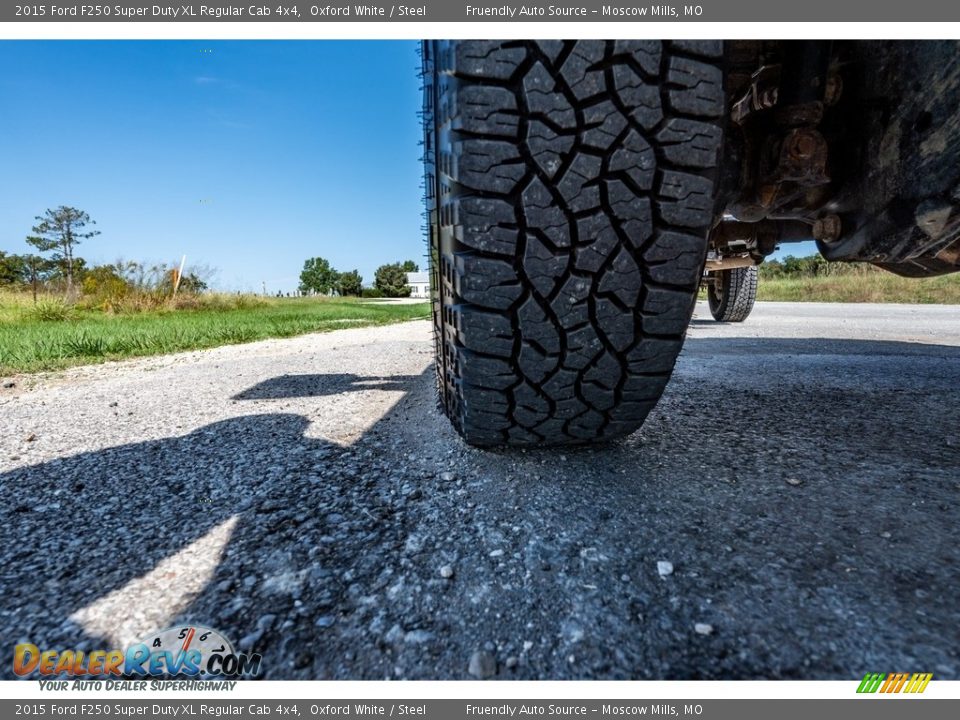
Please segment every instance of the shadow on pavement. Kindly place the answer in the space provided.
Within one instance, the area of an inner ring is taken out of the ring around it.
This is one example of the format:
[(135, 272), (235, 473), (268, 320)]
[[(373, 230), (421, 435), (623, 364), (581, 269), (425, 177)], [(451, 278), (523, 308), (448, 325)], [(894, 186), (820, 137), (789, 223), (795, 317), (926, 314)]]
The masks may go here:
[(258, 384), (236, 395), (235, 400), (262, 400), (307, 397), (319, 397), (353, 391), (380, 390), (406, 391), (417, 378), (413, 376), (401, 376), (369, 377), (346, 373), (342, 374), (312, 374), (279, 376)]
[[(691, 338), (664, 399), (641, 430), (625, 441), (594, 449), (485, 452), (465, 448), (434, 409), (432, 367), (420, 376), (362, 378), (351, 374), (280, 376), (237, 395), (242, 399), (311, 397), (369, 389), (403, 390), (407, 395), (354, 445), (343, 447), (304, 436), (309, 422), (299, 415), (274, 413), (234, 417), (181, 436), (84, 453), (0, 474), (1, 538), (11, 554), (3, 573), (2, 636), (55, 648), (110, 648), (124, 632), (190, 622), (218, 628), (243, 649), (262, 653), (269, 678), (465, 678), (470, 653), (485, 648), (498, 659), (498, 678), (855, 678), (867, 671), (933, 671), (936, 677), (958, 676), (958, 595), (960, 348), (892, 342)], [(671, 560), (674, 574), (660, 578), (657, 560)], [(697, 622), (713, 626), (709, 636), (693, 632)], [(442, 565), (451, 565), (455, 577), (441, 578)]]
[[(362, 489), (390, 479), (379, 474), (362, 477), (352, 449), (304, 436), (309, 420), (295, 414), (257, 414), (216, 422), (181, 437), (119, 446), (59, 459), (0, 475), (0, 507), (5, 515), (2, 538), (14, 555), (2, 571), (4, 609), (0, 623), (13, 643), (24, 641), (55, 648), (108, 649), (135, 638), (129, 631), (150, 625), (143, 620), (155, 615), (164, 627), (174, 624), (156, 605), (177, 606), (183, 619), (224, 629), (232, 640), (251, 647), (257, 627), (235, 622), (252, 610), (262, 615), (294, 611), (292, 595), (300, 588), (311, 596), (309, 624), (323, 608), (334, 609), (342, 581), (318, 559), (339, 558), (332, 566), (353, 567), (371, 541), (387, 532), (402, 542), (401, 526), (388, 531), (384, 525), (397, 510), (389, 504), (398, 487), (367, 494)], [(280, 377), (240, 395), (251, 399), (339, 393), (356, 389), (426, 391), (427, 404), (434, 387), (431, 367), (424, 375), (366, 379), (351, 375)], [(350, 502), (350, 519), (334, 513), (347, 497)], [(333, 542), (328, 532), (340, 532), (350, 543)], [(3, 665), (3, 674), (12, 676), (11, 665)]]

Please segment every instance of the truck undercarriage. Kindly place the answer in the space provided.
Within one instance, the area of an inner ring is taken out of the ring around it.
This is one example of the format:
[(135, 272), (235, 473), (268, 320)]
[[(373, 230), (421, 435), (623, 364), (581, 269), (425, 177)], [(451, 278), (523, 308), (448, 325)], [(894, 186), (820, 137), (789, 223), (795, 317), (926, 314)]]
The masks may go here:
[(814, 239), (826, 260), (868, 262), (901, 275), (919, 277), (960, 271), (960, 168), (955, 150), (960, 146), (960, 54), (955, 42), (789, 41), (767, 42), (733, 42), (726, 43), (728, 121), (716, 222), (709, 235), (708, 271), (740, 267), (748, 259), (758, 263), (781, 243)]

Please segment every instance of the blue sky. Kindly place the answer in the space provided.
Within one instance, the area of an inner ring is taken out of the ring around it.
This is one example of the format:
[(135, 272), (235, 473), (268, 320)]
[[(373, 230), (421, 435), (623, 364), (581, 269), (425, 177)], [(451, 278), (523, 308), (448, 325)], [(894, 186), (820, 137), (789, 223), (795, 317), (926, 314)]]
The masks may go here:
[[(410, 258), (425, 266), (422, 230), (418, 62), (413, 41), (268, 41), (244, 42), (164, 41), (2, 41), (0, 49), (0, 250), (21, 253), (35, 216), (56, 205), (72, 205), (90, 212), (102, 234), (77, 248), (91, 265), (125, 259), (173, 263), (186, 253), (189, 262), (217, 269), (212, 284), (221, 290), (294, 291), (304, 259), (320, 254), (340, 270), (358, 269), (369, 285), (379, 264)], [(786, 246), (778, 255), (815, 253), (814, 243)]]
[(23, 253), (34, 216), (62, 203), (89, 211), (102, 234), (78, 247), (78, 254), (95, 264), (121, 258), (155, 261), (187, 260), (217, 268), (214, 285), (227, 290), (294, 290), (305, 257), (326, 256), (338, 270), (359, 269), (368, 285), (379, 264), (409, 258), (425, 265), (422, 231), (418, 61), (413, 41), (307, 42), (99, 41), (3, 41), (0, 48), (0, 250)]

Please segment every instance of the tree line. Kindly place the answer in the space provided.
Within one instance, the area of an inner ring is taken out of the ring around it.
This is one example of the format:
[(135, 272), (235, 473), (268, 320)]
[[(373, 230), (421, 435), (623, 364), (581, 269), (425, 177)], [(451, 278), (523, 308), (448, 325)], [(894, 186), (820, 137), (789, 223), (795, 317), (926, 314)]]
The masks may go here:
[(137, 293), (172, 293), (175, 284), (179, 293), (200, 293), (208, 288), (205, 278), (212, 272), (207, 268), (196, 268), (179, 278), (178, 271), (169, 264), (151, 263), (120, 259), (113, 263), (90, 267), (84, 259), (77, 255), (77, 245), (98, 235), (100, 231), (93, 228), (96, 223), (87, 212), (73, 207), (60, 205), (37, 217), (26, 242), (36, 249), (37, 253), (15, 254), (0, 251), (0, 286), (31, 288), (35, 300), (40, 290), (61, 292), (71, 299), (81, 294), (86, 295), (117, 297)]
[(843, 262), (830, 262), (818, 254), (801, 257), (789, 255), (780, 259), (766, 260), (758, 266), (759, 275), (760, 279), (793, 278), (806, 278), (817, 277), (867, 274), (877, 271), (877, 268), (865, 263)]
[[(115, 297), (133, 293), (181, 291), (187, 293), (199, 293), (209, 288), (204, 277), (211, 272), (206, 268), (197, 268), (180, 277), (176, 268), (166, 264), (150, 264), (122, 259), (112, 263), (89, 267), (84, 259), (77, 254), (77, 246), (99, 235), (95, 222), (87, 212), (70, 206), (60, 205), (35, 218), (36, 223), (25, 240), (38, 252), (17, 255), (0, 251), (0, 286), (31, 287), (35, 300), (39, 289), (62, 292), (71, 299), (80, 294)], [(376, 271), (373, 288), (365, 288), (359, 270), (337, 271), (326, 258), (314, 257), (306, 260), (300, 274), (299, 293), (307, 294), (401, 298), (411, 295), (411, 289), (407, 282), (407, 274), (420, 271), (419, 265), (411, 260), (381, 265)]]
[(363, 288), (363, 279), (356, 269), (345, 272), (338, 272), (326, 258), (314, 257), (306, 260), (300, 275), (299, 291), (303, 294), (312, 294), (327, 295), (334, 293), (344, 296), (385, 297), (396, 298), (409, 296), (412, 290), (407, 283), (407, 273), (419, 272), (419, 265), (411, 260), (381, 265), (375, 272), (374, 284), (372, 288)]

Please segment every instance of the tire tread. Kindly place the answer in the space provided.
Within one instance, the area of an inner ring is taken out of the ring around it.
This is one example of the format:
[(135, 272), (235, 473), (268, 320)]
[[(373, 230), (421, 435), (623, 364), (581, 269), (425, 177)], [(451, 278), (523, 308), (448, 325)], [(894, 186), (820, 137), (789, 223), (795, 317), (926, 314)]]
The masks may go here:
[(751, 266), (722, 271), (719, 280), (722, 284), (721, 298), (717, 299), (712, 293), (712, 289), (708, 291), (711, 312), (715, 320), (723, 322), (743, 322), (748, 317), (752, 310), (756, 299), (758, 280), (758, 270), (756, 266)]
[(672, 372), (693, 307), (706, 251), (706, 235), (711, 222), (722, 137), (723, 90), (722, 47), (716, 42), (592, 41), (427, 41), (424, 46), (426, 175), (440, 405), (466, 440), (475, 445), (581, 443), (618, 437), (635, 431), (655, 404)]

